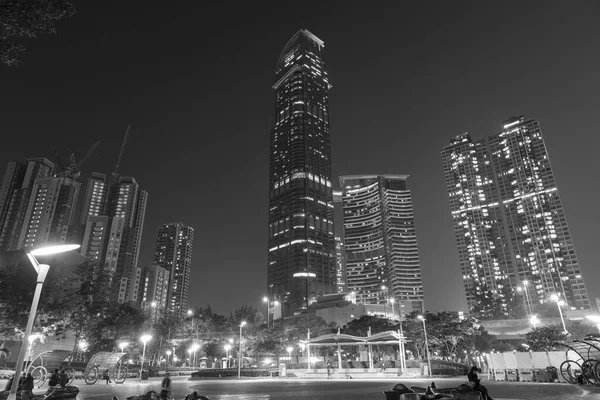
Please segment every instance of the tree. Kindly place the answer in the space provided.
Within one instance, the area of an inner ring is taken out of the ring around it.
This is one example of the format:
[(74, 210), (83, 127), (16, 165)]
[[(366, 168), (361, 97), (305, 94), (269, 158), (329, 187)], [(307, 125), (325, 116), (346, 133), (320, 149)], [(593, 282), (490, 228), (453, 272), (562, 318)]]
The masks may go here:
[(341, 333), (357, 336), (367, 336), (370, 327), (371, 331), (371, 334), (381, 333), (387, 331), (397, 331), (399, 325), (386, 318), (367, 315), (363, 315), (361, 318), (352, 320), (341, 329)]
[(525, 334), (525, 341), (530, 346), (530, 350), (535, 351), (548, 351), (559, 350), (559, 344), (567, 340), (568, 336), (564, 332), (562, 326), (558, 325), (552, 325), (548, 326), (543, 326), (535, 328)]
[(25, 47), (16, 41), (20, 38), (36, 38), (41, 35), (47, 35), (56, 33), (55, 22), (63, 18), (72, 16), (75, 12), (74, 8), (70, 2), (66, 0), (3, 0), (0, 4), (0, 62), (11, 66), (20, 64), (19, 56), (25, 52)]

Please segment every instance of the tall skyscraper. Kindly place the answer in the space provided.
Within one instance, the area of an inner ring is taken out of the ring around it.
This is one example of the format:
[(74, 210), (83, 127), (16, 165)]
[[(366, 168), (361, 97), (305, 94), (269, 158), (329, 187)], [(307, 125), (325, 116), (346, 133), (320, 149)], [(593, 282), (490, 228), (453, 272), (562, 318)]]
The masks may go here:
[(335, 292), (336, 281), (335, 244), (334, 240), (328, 96), (330, 85), (324, 59), (324, 42), (306, 30), (299, 30), (286, 44), (277, 63), (274, 88), (276, 93), (275, 125), (271, 132), (270, 141), (268, 264), (267, 284), (269, 296), (281, 302), (283, 316), (304, 312), (311, 301), (319, 294)]
[(83, 202), (80, 219), (80, 224), (85, 225), (87, 222), (88, 217), (98, 216), (102, 216), (106, 215), (106, 209), (108, 205), (109, 185), (106, 178), (106, 175), (101, 173), (93, 172), (91, 177), (87, 181), (85, 191), (83, 195)]
[[(115, 270), (115, 278), (119, 282), (114, 282), (118, 287), (117, 302), (131, 301), (138, 302), (139, 288), (141, 276), (141, 271), (138, 267), (139, 250), (141, 245), (148, 193), (140, 188), (136, 180), (132, 177), (125, 177), (119, 176), (116, 182), (112, 185), (108, 199), (108, 215), (111, 219), (111, 230), (115, 230), (114, 241), (109, 243), (112, 249), (110, 257), (115, 258), (117, 236), (120, 232), (120, 239)], [(108, 250), (105, 257), (109, 257)]]
[(400, 303), (406, 313), (417, 310), (423, 312), (423, 290), (411, 193), (406, 184), (407, 175), (360, 175), (339, 177), (343, 193), (344, 241), (347, 282), (347, 291), (355, 293), (357, 302), (363, 304), (386, 304), (391, 298)]
[(9, 251), (19, 249), (19, 241), (30, 199), (35, 181), (40, 178), (47, 178), (51, 177), (54, 168), (54, 164), (45, 158), (38, 158), (34, 159), (28, 159), (23, 162), (8, 162), (6, 168), (0, 189), (0, 251)]
[(336, 287), (338, 293), (346, 293), (346, 272), (345, 265), (344, 248), (344, 244), (341, 238), (336, 236), (335, 238), (336, 248)]
[(50, 244), (56, 245), (65, 243), (69, 225), (75, 220), (75, 213), (81, 184), (70, 177), (49, 177), (35, 179), (32, 189), (21, 230), (17, 248), (31, 249), (37, 247)]
[(153, 321), (164, 316), (168, 309), (169, 272), (165, 269), (154, 265), (141, 268), (141, 276), (140, 293), (139, 297), (142, 310), (150, 313)]
[(484, 316), (491, 317), (509, 316), (517, 300), (516, 289), (524, 284), (532, 303), (545, 303), (555, 294), (565, 301), (570, 309), (590, 309), (590, 304), (542, 134), (538, 121), (520, 116), (504, 120), (502, 133), (474, 142), (467, 132), (457, 136), (441, 151), (467, 302)]
[(193, 239), (194, 239), (194, 229), (181, 223), (168, 223), (159, 228), (157, 239), (154, 264), (165, 269), (169, 274), (169, 285), (167, 309), (170, 314), (181, 315), (186, 312), (188, 305), (188, 296), (191, 267)]

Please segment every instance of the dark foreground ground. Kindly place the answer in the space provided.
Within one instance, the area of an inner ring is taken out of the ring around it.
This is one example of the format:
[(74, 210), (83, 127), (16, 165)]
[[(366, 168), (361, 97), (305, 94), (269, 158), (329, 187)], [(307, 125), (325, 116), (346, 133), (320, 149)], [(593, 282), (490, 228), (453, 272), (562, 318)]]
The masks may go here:
[[(399, 380), (377, 379), (359, 380), (319, 380), (274, 378), (276, 379), (249, 379), (191, 380), (187, 377), (175, 377), (173, 381), (175, 400), (182, 400), (186, 395), (195, 390), (200, 394), (208, 396), (213, 400), (231, 400), (235, 399), (258, 400), (290, 399), (301, 400), (386, 400), (382, 392), (400, 381), (409, 386), (427, 386), (431, 381), (422, 379)], [(582, 387), (565, 384), (550, 383), (492, 382), (484, 381), (495, 400), (526, 400), (533, 399), (559, 400), (579, 399), (600, 400), (600, 388)], [(141, 383), (131, 380), (121, 385), (108, 385), (99, 383), (95, 385), (75, 384), (81, 389), (77, 400), (111, 400), (112, 396), (117, 396), (120, 400), (124, 400), (129, 396), (145, 393), (149, 390), (159, 391), (161, 379), (153, 378), (147, 383)], [(436, 379), (437, 387), (455, 387), (464, 382), (464, 378)], [(43, 393), (46, 388), (35, 389), (33, 393)], [(6, 381), (0, 381), (0, 386), (4, 386)]]

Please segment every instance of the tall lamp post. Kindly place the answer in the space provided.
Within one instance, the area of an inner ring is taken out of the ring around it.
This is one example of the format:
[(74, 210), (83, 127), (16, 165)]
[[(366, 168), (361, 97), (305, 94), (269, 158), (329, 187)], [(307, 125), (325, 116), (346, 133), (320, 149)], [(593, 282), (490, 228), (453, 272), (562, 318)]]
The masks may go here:
[(525, 279), (522, 283), (523, 285), (527, 303), (529, 308), (529, 313), (531, 314), (533, 313), (533, 309), (530, 297), (529, 298), (528, 288), (529, 282), (526, 280)]
[(242, 321), (239, 326), (240, 328), (239, 346), (238, 365), (238, 379), (241, 378), (241, 372), (242, 352), (242, 327), (246, 325), (246, 321)]
[(556, 294), (555, 294), (551, 296), (551, 299), (556, 302), (559, 312), (563, 328), (564, 332), (564, 333), (568, 334), (568, 332), (565, 323), (562, 311), (561, 306), (565, 304), (564, 301), (560, 300), (558, 295)]
[(143, 368), (145, 356), (145, 351), (147, 342), (152, 339), (152, 336), (148, 334), (141, 336), (140, 340), (143, 342), (143, 350), (141, 363), (140, 376), (140, 381), (142, 378)]
[(290, 365), (292, 363), (291, 354), (293, 350), (293, 347), (292, 346), (288, 346), (287, 349), (289, 361)]
[(226, 344), (225, 343), (224, 348), (226, 351), (226, 368), (229, 368), (229, 350), (231, 349), (231, 345), (230, 344)]
[(32, 329), (36, 316), (40, 297), (43, 285), (50, 267), (49, 265), (39, 263), (36, 256), (52, 255), (77, 249), (81, 245), (60, 245), (41, 248), (32, 251), (26, 254), (37, 274), (36, 286), (32, 302), (24, 335), (24, 339), (21, 345), (15, 367), (15, 373), (7, 400), (16, 400), (16, 394), (27, 349), (25, 342), (31, 334)]
[(168, 350), (165, 352), (167, 357), (166, 360), (166, 367), (168, 367), (169, 361), (169, 357), (171, 356), (172, 352), (171, 350)]
[(425, 319), (422, 315), (418, 315), (418, 319), (420, 319), (421, 320), (423, 324), (426, 353), (428, 365), (428, 371), (430, 378), (432, 373), (431, 368), (430, 357), (428, 345), (427, 335)]
[[(399, 321), (399, 333), (401, 337), (399, 342), (400, 362), (400, 373), (404, 373), (406, 367), (406, 363), (405, 356), (406, 356), (405, 351), (403, 339), (402, 314), (402, 306), (403, 308), (401, 301), (399, 301), (398, 311)], [(394, 299), (391, 299), (392, 305), (395, 303)]]
[(269, 322), (270, 306), (269, 298), (266, 295), (264, 298), (263, 296), (263, 302), (265, 302), (267, 306), (267, 328), (268, 330), (270, 326)]

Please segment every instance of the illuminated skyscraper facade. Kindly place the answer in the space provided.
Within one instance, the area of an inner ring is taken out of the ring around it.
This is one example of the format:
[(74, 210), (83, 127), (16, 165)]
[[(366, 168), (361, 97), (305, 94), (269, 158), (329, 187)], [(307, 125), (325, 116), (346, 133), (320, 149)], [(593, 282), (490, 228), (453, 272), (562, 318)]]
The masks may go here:
[(360, 175), (339, 177), (342, 188), (346, 274), (347, 291), (355, 293), (357, 304), (386, 304), (392, 298), (402, 306), (404, 313), (424, 310), (423, 299), (423, 289), (411, 193), (407, 186), (407, 175)]
[(45, 158), (35, 158), (20, 162), (8, 162), (4, 174), (0, 189), (0, 251), (8, 251), (21, 249), (24, 243), (20, 242), (21, 232), (24, 223), (35, 181), (42, 178), (51, 178), (54, 167), (54, 164)]
[(281, 54), (277, 64), (274, 88), (276, 93), (275, 125), (271, 132), (270, 139), (269, 216), (268, 243), (268, 268), (267, 281), (269, 296), (281, 302), (283, 316), (291, 315), (304, 312), (311, 301), (319, 294), (336, 292), (336, 264), (333, 217), (328, 96), (330, 86), (324, 59), (324, 42), (306, 30), (300, 30), (288, 41)]
[(156, 245), (155, 257), (154, 261), (155, 265), (164, 268), (169, 274), (169, 285), (167, 297), (167, 312), (177, 315), (181, 315), (188, 310), (188, 295), (190, 279), (192, 255), (192, 250), (194, 238), (194, 229), (181, 223), (168, 223), (159, 228)]
[(341, 238), (336, 236), (335, 238), (336, 248), (336, 287), (338, 293), (346, 293), (346, 272), (344, 254), (344, 244)]
[(520, 296), (516, 294), (517, 288), (527, 282), (526, 290), (532, 304), (547, 302), (555, 293), (572, 309), (590, 309), (590, 304), (542, 134), (538, 121), (520, 116), (504, 120), (502, 133), (474, 142), (467, 133), (456, 136), (442, 151), (442, 157), (459, 255), (464, 286), (468, 304), (489, 317), (509, 316)]

